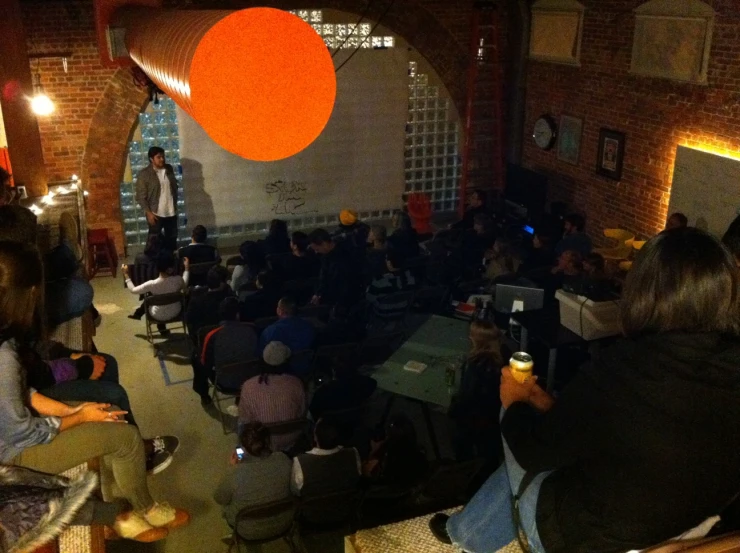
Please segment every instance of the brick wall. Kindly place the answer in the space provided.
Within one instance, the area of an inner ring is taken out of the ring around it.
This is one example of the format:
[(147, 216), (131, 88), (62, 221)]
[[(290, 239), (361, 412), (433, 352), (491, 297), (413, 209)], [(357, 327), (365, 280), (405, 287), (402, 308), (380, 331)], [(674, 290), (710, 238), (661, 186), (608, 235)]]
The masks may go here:
[[(51, 181), (68, 179), (72, 174), (79, 174), (90, 193), (87, 200), (89, 228), (110, 228), (120, 252), (124, 252), (119, 197), (119, 186), (125, 165), (126, 147), (138, 114), (147, 101), (145, 93), (134, 86), (129, 71), (103, 68), (99, 61), (94, 26), (92, 0), (25, 0), (22, 6), (30, 53), (71, 51), (67, 74), (63, 71), (61, 59), (42, 59), (38, 65), (44, 87), (57, 106), (55, 114), (39, 122), (45, 162)], [(464, 98), (464, 74), (469, 38), (465, 24), (473, 0), (450, 2), (446, 0), (406, 0), (395, 3), (384, 20), (384, 24), (408, 40), (428, 59), (447, 86), (461, 112)], [(366, 0), (326, 0), (319, 2), (300, 0), (259, 1), (259, 3), (287, 9), (311, 7), (333, 8), (359, 14), (368, 6)], [(241, 8), (257, 4), (246, 0), (167, 0), (164, 5), (176, 7)], [(377, 2), (372, 5), (368, 17), (378, 16), (388, 3)]]
[[(635, 18), (632, 10), (643, 2), (637, 0), (580, 0), (586, 7), (580, 68), (530, 61), (528, 69), (524, 164), (551, 174), (551, 199), (563, 201), (588, 215), (588, 231), (597, 238), (605, 227), (621, 227), (648, 237), (663, 228), (667, 213), (676, 147), (682, 145), (736, 151), (740, 148), (740, 121), (738, 117), (740, 92), (740, 13), (735, 0), (716, 0), (710, 3), (717, 12), (707, 86), (695, 85), (629, 75), (629, 70)], [(558, 117), (562, 114), (583, 118), (584, 126), (579, 164), (575, 166), (558, 160), (555, 149), (541, 152), (531, 140), (531, 130), (536, 118), (547, 113)], [(626, 150), (622, 180), (617, 182), (595, 174), (599, 132), (602, 126), (626, 133)]]

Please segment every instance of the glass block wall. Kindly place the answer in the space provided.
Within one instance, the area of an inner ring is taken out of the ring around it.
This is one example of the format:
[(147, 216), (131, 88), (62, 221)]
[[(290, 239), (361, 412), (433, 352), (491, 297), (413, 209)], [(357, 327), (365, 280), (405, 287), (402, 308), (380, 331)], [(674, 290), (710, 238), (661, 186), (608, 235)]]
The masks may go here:
[[(453, 212), (457, 209), (459, 198), (459, 177), (461, 170), (461, 159), (459, 154), (460, 126), (455, 109), (444, 87), (432, 84), (429, 75), (419, 70), (420, 64), (416, 61), (409, 61), (409, 107), (405, 146), (405, 193), (424, 192), (429, 196), (435, 213)], [(139, 125), (129, 146), (129, 158), (125, 177), (121, 185), (121, 203), (127, 246), (141, 247), (146, 243), (147, 227), (145, 216), (134, 200), (134, 175), (148, 163), (147, 154), (149, 146), (158, 145), (165, 149), (167, 162), (174, 166), (180, 184), (178, 127), (174, 102), (168, 98), (162, 98), (158, 105), (150, 104), (139, 117)], [(308, 22), (324, 40), (329, 49), (381, 48), (401, 47), (401, 39), (385, 34), (372, 35), (373, 24), (369, 23), (325, 23), (322, 10), (297, 10), (291, 12)], [(238, 237), (267, 232), (270, 220), (208, 229), (213, 237)], [(290, 229), (307, 229), (337, 225), (337, 213), (330, 213), (289, 220)], [(394, 210), (377, 211), (359, 211), (359, 218), (368, 221), (390, 219)], [(187, 219), (181, 188), (178, 205), (180, 237), (185, 238), (190, 234), (186, 231)]]
[(124, 225), (125, 239), (127, 246), (145, 246), (148, 228), (144, 211), (135, 203), (135, 175), (148, 164), (148, 149), (152, 146), (162, 147), (165, 151), (166, 162), (174, 167), (178, 185), (178, 215), (179, 237), (187, 236), (185, 229), (187, 220), (181, 182), (182, 180), (179, 153), (179, 140), (176, 105), (170, 98), (162, 97), (157, 104), (151, 102), (143, 113), (139, 114), (139, 121), (133, 139), (129, 144), (129, 154), (124, 179), (120, 187), (121, 208)]

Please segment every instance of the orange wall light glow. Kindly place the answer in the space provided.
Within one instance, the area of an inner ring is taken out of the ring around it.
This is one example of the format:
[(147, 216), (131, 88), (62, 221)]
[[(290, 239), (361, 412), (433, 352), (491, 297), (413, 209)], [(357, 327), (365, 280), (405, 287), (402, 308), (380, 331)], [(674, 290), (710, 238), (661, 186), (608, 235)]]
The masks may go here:
[(186, 111), (197, 121), (214, 141), (228, 151), (247, 159), (258, 161), (275, 161), (295, 155), (310, 145), (322, 132), (331, 116), (336, 96), (336, 78), (332, 58), (322, 38), (303, 20), (285, 11), (268, 8), (253, 8), (233, 12), (158, 10), (156, 15), (131, 9), (126, 14), (126, 40), (130, 55), (142, 69)]

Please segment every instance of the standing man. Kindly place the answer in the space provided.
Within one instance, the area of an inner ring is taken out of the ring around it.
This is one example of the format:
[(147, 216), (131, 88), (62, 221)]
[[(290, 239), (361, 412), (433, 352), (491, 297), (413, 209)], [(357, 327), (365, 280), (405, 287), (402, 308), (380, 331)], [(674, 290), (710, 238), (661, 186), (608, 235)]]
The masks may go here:
[(176, 248), (177, 238), (177, 183), (172, 166), (165, 163), (165, 154), (162, 148), (154, 146), (149, 149), (148, 154), (150, 164), (138, 173), (136, 181), (136, 201), (144, 211), (146, 216), (150, 234), (163, 235), (163, 245), (165, 249), (174, 252)]

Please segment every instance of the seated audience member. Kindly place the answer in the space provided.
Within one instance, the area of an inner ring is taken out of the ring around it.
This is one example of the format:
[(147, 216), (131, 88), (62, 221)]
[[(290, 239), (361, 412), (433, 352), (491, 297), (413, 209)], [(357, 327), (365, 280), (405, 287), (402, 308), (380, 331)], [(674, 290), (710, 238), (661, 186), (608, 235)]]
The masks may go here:
[(407, 213), (400, 211), (393, 214), (392, 223), (394, 230), (388, 239), (388, 246), (398, 252), (407, 259), (418, 257), (421, 253), (418, 234), (412, 225), (411, 219)]
[(577, 251), (571, 250), (566, 250), (559, 256), (557, 265), (551, 269), (552, 278), (549, 285), (555, 290), (562, 288), (572, 291), (575, 288), (579, 287), (583, 277), (582, 268), (583, 270), (582, 260), (580, 255)]
[(363, 475), (371, 479), (372, 485), (384, 485), (392, 489), (401, 490), (413, 488), (423, 480), (427, 473), (429, 465), (424, 451), (418, 443), (416, 431), (411, 421), (406, 415), (399, 413), (390, 418), (383, 439), (379, 441), (372, 441), (369, 459), (362, 464)]
[(148, 236), (144, 251), (135, 256), (133, 267), (129, 267), (129, 275), (134, 285), (137, 286), (147, 281), (156, 279), (158, 275), (157, 264), (157, 260), (163, 248), (163, 239), (161, 234), (150, 234)]
[[(356, 448), (342, 448), (337, 430), (329, 421), (319, 418), (314, 429), (314, 448), (307, 452), (296, 456), (293, 460), (291, 487), (294, 494), (306, 499), (342, 492), (351, 492), (359, 488), (361, 469), (361, 461)], [(345, 518), (349, 515), (346, 512), (348, 505), (341, 505), (337, 503), (311, 513), (305, 513), (305, 517), (311, 522), (320, 522), (325, 518), (342, 518), (342, 510)]]
[[(37, 218), (30, 209), (21, 206), (16, 204), (8, 205), (7, 200), (12, 194), (9, 190), (9, 184), (0, 186), (0, 218), (0, 239), (31, 244), (36, 244), (37, 240)], [(8, 177), (5, 182), (9, 182), (9, 175), (0, 168)], [(4, 178), (2, 173), (0, 173), (0, 181)]]
[(665, 230), (671, 230), (685, 228), (688, 226), (688, 218), (683, 213), (677, 212), (670, 215), (667, 220)]
[[(219, 326), (205, 336), (197, 354), (193, 359), (194, 378), (193, 383), (193, 390), (200, 395), (202, 405), (210, 405), (212, 401), (209, 395), (209, 380), (214, 381), (215, 367), (243, 361), (247, 361), (254, 358), (258, 342), (257, 335), (252, 326), (240, 324), (239, 313), (239, 305), (236, 297), (228, 297), (222, 300), (218, 308)], [(238, 388), (246, 378), (253, 375), (242, 375), (244, 377), (232, 382), (221, 382), (226, 388)]]
[(87, 280), (78, 275), (79, 264), (73, 251), (64, 244), (60, 244), (44, 256), (45, 274), (46, 283), (45, 288), (45, 308), (48, 324), (53, 327), (80, 316), (87, 310), (92, 308), (93, 302), (94, 290)]
[(26, 385), (26, 369), (18, 352), (29, 347), (28, 336), (41, 334), (39, 304), (36, 291), (43, 285), (43, 267), (38, 251), (33, 247), (19, 243), (0, 242), (0, 326), (2, 331), (0, 353), (0, 463), (11, 464), (43, 472), (57, 474), (94, 458), (101, 457), (101, 489), (104, 500), (111, 501), (116, 493), (123, 496), (131, 506), (131, 510), (119, 515), (113, 525), (113, 532), (121, 537), (142, 541), (154, 541), (166, 537), (169, 530), (188, 523), (189, 515), (164, 503), (156, 503), (151, 497), (146, 478), (145, 444), (136, 425), (122, 424), (125, 411), (111, 409), (108, 403), (83, 403), (73, 407), (47, 397)]
[(471, 348), (462, 370), (462, 376), (459, 390), (453, 401), (448, 414), (457, 427), (453, 443), (458, 461), (470, 460), (477, 456), (496, 461), (502, 452), (499, 428), (499, 415), (501, 404), (499, 397), (499, 388), (502, 368), (504, 364), (501, 352), (501, 332), (491, 321), (476, 320), (471, 323), (469, 334)]
[(368, 248), (365, 253), (366, 273), (372, 278), (380, 275), (384, 273), (386, 269), (385, 264), (385, 257), (388, 249), (387, 236), (387, 231), (385, 227), (381, 225), (372, 225), (368, 237)]
[[(517, 539), (517, 525), (533, 552), (578, 552), (601, 553), (645, 549), (680, 535), (723, 509), (740, 490), (740, 367), (739, 275), (735, 261), (714, 237), (693, 228), (663, 232), (646, 242), (627, 277), (620, 307), (624, 338), (611, 346), (583, 368), (556, 401), (532, 379), (521, 385), (505, 367), (499, 392), (505, 413), (500, 421), (507, 459), (458, 515), (435, 515), (429, 523), (436, 537), (472, 553), (496, 551)], [(510, 501), (512, 490), (518, 490), (525, 473), (535, 475), (519, 499), (520, 526), (514, 523)]]
[[(193, 230), (190, 244), (179, 249), (177, 254), (180, 261), (187, 257), (191, 265), (206, 263), (220, 263), (221, 258), (216, 248), (206, 243), (207, 237), (207, 231), (205, 227), (201, 225), (197, 225)], [(193, 287), (198, 286), (206, 286), (207, 274), (204, 270), (200, 270), (196, 272), (191, 271), (189, 286)]]
[(360, 406), (371, 397), (377, 387), (377, 383), (373, 378), (358, 373), (355, 367), (335, 366), (332, 371), (333, 379), (328, 381), (316, 389), (310, 405), (311, 416), (314, 420), (318, 420), (328, 412), (345, 410)]
[(257, 319), (273, 316), (280, 297), (280, 286), (275, 274), (271, 271), (263, 271), (257, 277), (255, 284), (256, 288), (255, 292), (248, 295), (240, 301), (240, 316), (242, 321), (251, 322)]
[[(181, 292), (186, 288), (189, 280), (189, 259), (184, 257), (184, 272), (182, 276), (174, 275), (175, 261), (173, 255), (167, 252), (162, 252), (157, 261), (157, 268), (159, 275), (156, 279), (134, 286), (129, 274), (128, 266), (124, 264), (122, 268), (126, 284), (131, 293), (139, 295), (157, 295)], [(168, 320), (178, 315), (181, 310), (180, 302), (167, 305), (155, 305), (150, 308), (150, 314), (153, 319), (163, 321)], [(129, 318), (139, 320), (144, 316), (144, 304), (142, 303)], [(165, 324), (157, 324), (161, 333), (165, 328)]]
[(219, 307), (222, 301), (228, 297), (233, 296), (233, 292), (227, 283), (228, 277), (228, 270), (219, 264), (210, 268), (206, 276), (207, 291), (203, 293), (192, 293), (188, 302), (185, 319), (191, 340), (196, 344), (199, 329), (206, 326), (219, 324)]
[(364, 252), (370, 228), (366, 224), (359, 220), (356, 212), (352, 210), (342, 210), (339, 215), (339, 219), (340, 223), (332, 235), (336, 239), (345, 242), (353, 253)]
[(257, 242), (251, 241), (245, 241), (240, 245), (239, 250), (241, 261), (234, 269), (230, 285), (231, 289), (241, 298), (245, 297), (247, 288), (251, 285), (253, 286), (259, 273), (266, 269), (267, 265), (264, 254)]
[(278, 219), (273, 219), (270, 223), (268, 234), (260, 243), (263, 251), (266, 256), (291, 252), (290, 242), (290, 238), (286, 221)]
[(463, 218), (456, 223), (451, 225), (450, 228), (464, 230), (473, 229), (475, 216), (481, 214), (486, 214), (486, 202), (487, 198), (485, 192), (481, 190), (474, 190), (467, 196), (467, 206)]
[(508, 239), (498, 238), (488, 250), (484, 253), (485, 278), (493, 280), (499, 277), (515, 274), (519, 264), (513, 254), (513, 246)]
[[(303, 351), (309, 349), (313, 346), (316, 336), (316, 330), (310, 322), (296, 315), (297, 309), (295, 301), (290, 297), (285, 296), (279, 300), (276, 312), (279, 319), (274, 323), (263, 330), (260, 336), (260, 352), (264, 351), (265, 347), (271, 342), (276, 341), (283, 343), (293, 352)], [(291, 363), (291, 372), (297, 376), (302, 377), (307, 374), (310, 369), (310, 361), (297, 364), (295, 362)]]
[(462, 263), (466, 272), (465, 276), (472, 278), (479, 277), (484, 267), (483, 263), (486, 252), (494, 245), (496, 238), (495, 230), (492, 219), (487, 214), (479, 214), (474, 217), (474, 223), (473, 230), (465, 233), (462, 239), (461, 249)]
[(526, 255), (517, 270), (517, 275), (521, 277), (527, 277), (530, 273), (542, 271), (544, 268), (548, 271), (553, 267), (557, 259), (554, 253), (552, 245), (552, 236), (541, 230), (536, 230), (533, 239), (531, 251)]
[(361, 278), (361, 268), (345, 244), (335, 242), (325, 229), (315, 229), (309, 236), (310, 246), (312, 250), (321, 256), (321, 268), (318, 287), (311, 301), (315, 305), (331, 305), (346, 308), (355, 303), (359, 297)]
[[(115, 405), (126, 413), (122, 418), (129, 424), (136, 425), (126, 390), (119, 383), (118, 363), (114, 357), (104, 354), (91, 354), (75, 352), (55, 343), (51, 349), (55, 355), (54, 359), (43, 359), (36, 349), (20, 348), (18, 353), (22, 364), (26, 369), (27, 385), (49, 398), (63, 402), (90, 402)], [(152, 439), (144, 440), (148, 474), (158, 474), (170, 465), (174, 453), (179, 447), (179, 439), (174, 436), (158, 436)], [(63, 357), (55, 357), (61, 353)]]
[(321, 260), (309, 247), (310, 243), (307, 234), (300, 231), (292, 232), (290, 244), (292, 255), (284, 264), (284, 272), (283, 280), (308, 280), (318, 277), (321, 266)]
[[(286, 422), (303, 418), (306, 414), (306, 397), (302, 381), (290, 373), (290, 349), (280, 342), (275, 341), (268, 343), (263, 352), (263, 373), (246, 380), (242, 386), (239, 404), (239, 426), (256, 421), (266, 424)], [(291, 448), (301, 434), (301, 430), (286, 434), (272, 434), (271, 445), (273, 451), (283, 451)]]
[(220, 263), (221, 258), (217, 249), (213, 246), (206, 243), (207, 237), (207, 231), (205, 227), (201, 225), (197, 225), (193, 230), (191, 237), (191, 243), (186, 246), (182, 247), (178, 250), (178, 258), (182, 260), (187, 257), (191, 264), (196, 264), (212, 262)]
[(386, 273), (372, 281), (368, 287), (365, 298), (373, 305), (373, 314), (380, 319), (393, 319), (408, 309), (408, 301), (390, 304), (379, 302), (382, 297), (398, 292), (413, 290), (417, 284), (414, 276), (410, 270), (403, 268), (404, 260), (399, 253), (389, 249), (386, 255)]
[[(230, 528), (234, 529), (238, 513), (244, 508), (260, 506), (269, 503), (291, 498), (290, 482), (292, 462), (284, 453), (271, 450), (269, 429), (259, 422), (245, 424), (239, 436), (239, 444), (245, 453), (240, 460), (235, 452), (231, 454), (229, 471), (222, 479), (214, 494), (214, 499), (222, 508), (222, 513)], [(238, 534), (247, 540), (257, 540), (270, 538), (288, 529), (293, 523), (294, 512), (285, 512), (275, 516), (241, 520), (237, 529)]]
[(571, 250), (576, 251), (582, 258), (590, 253), (592, 249), (592, 245), (591, 240), (584, 231), (585, 225), (585, 220), (583, 216), (579, 214), (574, 213), (565, 217), (564, 224), (564, 232), (563, 236), (556, 246), (554, 252), (558, 258), (564, 251)]

